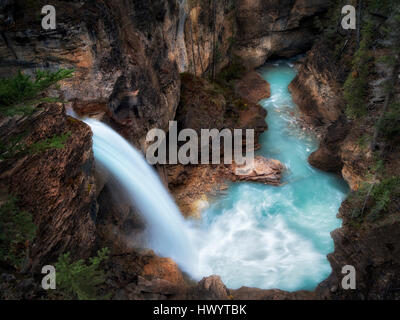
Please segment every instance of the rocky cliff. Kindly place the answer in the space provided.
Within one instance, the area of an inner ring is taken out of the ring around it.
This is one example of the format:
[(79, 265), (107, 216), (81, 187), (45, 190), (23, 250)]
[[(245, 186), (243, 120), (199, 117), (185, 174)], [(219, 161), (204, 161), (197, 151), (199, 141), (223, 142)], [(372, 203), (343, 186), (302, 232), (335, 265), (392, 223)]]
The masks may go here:
[(206, 74), (210, 75), (218, 73), (223, 67), (227, 66), (232, 57), (234, 44), (235, 44), (236, 28), (235, 1), (233, 0), (224, 1), (206, 0), (190, 0), (188, 3), (188, 10), (187, 21), (185, 25), (185, 38), (188, 62), (188, 71), (193, 74), (199, 76)]
[(75, 70), (74, 78), (61, 84), (62, 97), (80, 114), (104, 112), (108, 121), (133, 143), (141, 145), (148, 130), (155, 127), (166, 128), (169, 120), (173, 119), (179, 99), (180, 87), (178, 66), (179, 58), (177, 53), (179, 49), (178, 33), (179, 19), (179, 2), (174, 0), (142, 1), (90, 1), (55, 1), (51, 4), (57, 8), (57, 29), (46, 31), (41, 28), (40, 10), (46, 1), (38, 1), (26, 3), (22, 1), (8, 1), (3, 9), (4, 20), (0, 42), (0, 52), (1, 76), (6, 76), (21, 68), (27, 72), (31, 72), (36, 69), (46, 69), (71, 68)]
[(254, 68), (263, 65), (268, 58), (273, 57), (291, 57), (297, 54), (302, 53), (309, 49), (312, 45), (318, 33), (318, 29), (315, 29), (314, 18), (323, 13), (330, 5), (330, 1), (326, 0), (290, 0), (284, 1), (242, 0), (238, 0), (236, 9), (237, 21), (237, 44), (235, 53), (243, 59), (249, 68)]
[[(19, 143), (24, 144), (29, 152), (22, 151), (22, 155), (17, 158), (10, 157), (0, 162), (0, 193), (6, 192), (17, 198), (20, 209), (28, 211), (32, 216), (37, 229), (36, 237), (30, 248), (29, 258), (24, 268), (40, 271), (43, 265), (56, 261), (58, 255), (70, 251), (75, 257), (86, 257), (90, 255), (95, 239), (95, 224), (97, 212), (97, 206), (95, 194), (96, 190), (94, 175), (94, 162), (92, 148), (92, 134), (89, 127), (83, 123), (67, 116), (63, 107), (59, 104), (44, 105), (30, 118), (17, 116), (2, 118), (0, 122), (0, 132), (2, 138), (7, 137), (10, 141), (16, 137), (24, 137)], [(38, 144), (53, 137), (63, 135), (67, 137), (61, 148), (40, 148)], [(36, 150), (30, 147), (37, 146)]]
[[(400, 89), (398, 60), (400, 40), (396, 34), (396, 7), (381, 6), (373, 9), (365, 7), (365, 11), (373, 14), (364, 16), (364, 23), (376, 26), (374, 33), (363, 33), (364, 39), (371, 39), (367, 51), (358, 50), (354, 35), (337, 32), (335, 36), (326, 34), (298, 65), (299, 74), (291, 85), (291, 90), (295, 100), (304, 113), (306, 120), (323, 135), (319, 149), (311, 155), (309, 160), (311, 164), (323, 170), (335, 172), (342, 175), (348, 182), (352, 190), (348, 199), (343, 204), (338, 215), (343, 221), (343, 227), (331, 233), (335, 243), (335, 250), (328, 257), (333, 270), (331, 276), (318, 287), (314, 294), (320, 299), (399, 299), (399, 275), (400, 265), (398, 259), (399, 244), (398, 189), (398, 141), (386, 136), (381, 122), (389, 112), (394, 120), (399, 118), (393, 107), (399, 100)], [(356, 290), (343, 290), (341, 282), (344, 276), (341, 269), (347, 264), (356, 267)], [(349, 91), (348, 87), (353, 79), (360, 79), (366, 83), (362, 96), (355, 105), (352, 98), (358, 96), (357, 86)], [(387, 54), (396, 58), (390, 63), (381, 62)], [(388, 130), (396, 130), (396, 123), (388, 121), (386, 125), (392, 127)], [(364, 112), (354, 115), (354, 107), (361, 108)], [(364, 56), (364, 65), (357, 65), (358, 59)], [(368, 70), (364, 75), (360, 70), (365, 64)], [(339, 45), (335, 48), (332, 42), (332, 36)], [(387, 32), (382, 32), (382, 28), (386, 28)]]

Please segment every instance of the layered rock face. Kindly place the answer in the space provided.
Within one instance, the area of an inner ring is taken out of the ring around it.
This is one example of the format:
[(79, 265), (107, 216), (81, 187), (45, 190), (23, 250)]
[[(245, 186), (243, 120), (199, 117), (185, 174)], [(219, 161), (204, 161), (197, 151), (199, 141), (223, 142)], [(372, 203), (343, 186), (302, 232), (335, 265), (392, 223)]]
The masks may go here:
[(321, 132), (322, 137), (319, 149), (310, 155), (309, 162), (314, 166), (325, 171), (341, 174), (344, 166), (344, 157), (341, 156), (341, 146), (347, 137), (351, 127), (344, 114), (345, 104), (342, 97), (342, 88), (344, 75), (344, 71), (333, 56), (330, 48), (328, 48), (326, 42), (319, 42), (309, 51), (305, 57), (296, 62), (298, 73), (296, 77), (289, 86), (294, 101), (299, 107), (302, 113), (302, 117), (304, 121), (308, 126)]
[(310, 50), (305, 57), (297, 62), (298, 74), (289, 87), (295, 103), (299, 106), (307, 122), (315, 126), (319, 126), (329, 124), (337, 120), (341, 114), (344, 108), (344, 103), (342, 97), (340, 79), (342, 75), (342, 71), (339, 66), (335, 65), (335, 59), (330, 54), (330, 48), (326, 48), (324, 44), (319, 43)]
[(70, 251), (75, 257), (86, 257), (90, 255), (95, 239), (95, 224), (97, 209), (95, 194), (96, 188), (94, 178), (94, 162), (92, 148), (92, 135), (90, 129), (86, 124), (66, 116), (64, 108), (59, 104), (44, 105), (32, 116), (31, 120), (17, 116), (12, 118), (8, 117), (1, 119), (0, 126), (0, 133), (2, 137), (13, 137), (24, 134), (23, 142), (28, 146), (57, 135), (69, 134), (63, 148), (52, 148), (39, 152), (30, 152), (16, 160), (5, 160), (0, 162), (0, 189), (17, 197), (20, 210), (25, 210), (32, 214), (34, 223), (37, 227), (37, 235), (30, 249), (29, 264), (25, 267), (40, 271), (43, 265), (57, 261), (58, 255)]
[[(322, 126), (324, 135), (318, 150), (310, 156), (310, 163), (321, 169), (338, 173), (344, 177), (353, 191), (349, 198), (343, 203), (338, 216), (343, 220), (343, 227), (334, 231), (332, 235), (336, 249), (328, 257), (332, 267), (332, 274), (327, 280), (321, 283), (315, 292), (316, 296), (321, 299), (399, 299), (400, 270), (399, 255), (400, 234), (398, 214), (399, 208), (397, 197), (391, 194), (397, 188), (391, 186), (386, 191), (390, 196), (386, 208), (375, 211), (377, 201), (385, 201), (384, 196), (372, 196), (373, 192), (378, 188), (385, 179), (398, 176), (399, 158), (398, 141), (381, 138), (379, 147), (375, 151), (370, 140), (377, 134), (377, 123), (381, 115), (385, 113), (385, 105), (399, 100), (400, 88), (398, 62), (389, 65), (380, 63), (379, 57), (398, 54), (399, 39), (396, 32), (389, 32), (386, 37), (377, 36), (374, 40), (377, 44), (370, 53), (375, 59), (369, 66), (370, 72), (366, 79), (369, 88), (365, 98), (365, 113), (361, 116), (348, 119), (342, 114), (346, 106), (334, 97), (343, 95), (340, 90), (347, 75), (340, 67), (344, 60), (353, 58), (354, 52), (350, 46), (344, 46), (340, 58), (329, 58), (330, 51), (324, 43), (317, 44), (299, 66), (299, 75), (291, 86), (292, 93), (302, 109), (310, 119), (312, 124)], [(342, 286), (343, 273), (342, 268), (347, 265), (354, 266), (356, 273), (356, 290), (344, 290)], [(389, 30), (397, 30), (389, 17), (375, 23)], [(382, 83), (390, 83), (392, 94), (384, 94)], [(352, 77), (358, 77), (357, 72), (353, 72)], [(367, 185), (366, 190), (362, 188), (363, 184)], [(379, 160), (382, 167), (377, 168)], [(329, 44), (329, 40), (325, 38), (325, 42)]]
[(97, 112), (106, 112), (106, 120), (128, 139), (137, 145), (141, 145), (148, 130), (155, 127), (166, 129), (169, 120), (173, 119), (179, 99), (180, 86), (177, 61), (180, 44), (178, 40), (179, 12), (179, 4), (177, 0), (138, 1), (52, 1), (57, 11), (57, 26), (55, 30), (46, 31), (41, 28), (41, 19), (37, 19), (42, 7), (41, 1), (33, 3), (28, 7), (21, 1), (9, 1), (2, 13), (8, 21), (0, 38), (1, 76), (8, 76), (20, 68), (28, 72), (38, 69), (74, 68), (76, 72), (74, 78), (61, 84), (61, 91), (64, 99), (73, 103), (73, 108), (80, 114), (89, 114)]
[(331, 1), (325, 0), (287, 0), (283, 1), (279, 0), (270, 1), (262, 0), (237, 0), (237, 48), (234, 52), (241, 57), (249, 68), (254, 68), (263, 65), (268, 58), (272, 56), (290, 57), (303, 52), (310, 48), (315, 39), (317, 33), (314, 27), (313, 20), (316, 15), (323, 13), (328, 7)]
[(188, 11), (187, 20), (185, 26), (185, 38), (188, 62), (188, 71), (193, 74), (199, 76), (207, 73), (211, 74), (217, 72), (227, 65), (230, 61), (232, 54), (236, 29), (235, 5), (234, 0), (221, 1), (209, 0), (192, 0), (188, 2)]

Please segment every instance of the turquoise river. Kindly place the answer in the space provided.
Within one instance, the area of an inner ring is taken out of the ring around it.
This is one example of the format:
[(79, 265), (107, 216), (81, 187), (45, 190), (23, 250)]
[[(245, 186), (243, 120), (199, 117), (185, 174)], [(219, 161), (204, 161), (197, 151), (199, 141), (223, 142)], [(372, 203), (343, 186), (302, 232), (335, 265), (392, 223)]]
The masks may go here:
[(202, 277), (214, 274), (220, 275), (227, 287), (234, 289), (244, 286), (266, 289), (276, 288), (288, 291), (303, 290), (312, 290), (322, 281), (328, 277), (331, 271), (327, 256), (335, 248), (330, 233), (341, 225), (341, 221), (336, 217), (339, 208), (348, 193), (348, 187), (344, 180), (337, 176), (322, 172), (310, 166), (307, 160), (309, 155), (318, 148), (318, 141), (310, 132), (302, 130), (297, 122), (298, 110), (287, 87), (297, 74), (290, 61), (279, 61), (263, 66), (258, 72), (271, 84), (271, 97), (260, 102), (268, 112), (267, 121), (270, 129), (261, 136), (262, 149), (256, 154), (279, 160), (287, 167), (281, 187), (275, 187), (252, 183), (236, 183), (230, 184), (227, 194), (221, 196), (203, 211), (202, 226), (197, 230), (196, 245), (199, 251), (199, 272)]

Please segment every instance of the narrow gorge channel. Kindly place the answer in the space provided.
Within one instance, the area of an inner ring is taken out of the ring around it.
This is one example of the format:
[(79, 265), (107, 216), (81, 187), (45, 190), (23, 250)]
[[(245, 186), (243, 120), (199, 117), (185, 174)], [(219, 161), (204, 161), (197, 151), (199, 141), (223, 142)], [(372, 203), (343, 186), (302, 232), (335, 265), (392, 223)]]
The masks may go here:
[(322, 172), (310, 166), (307, 157), (318, 148), (318, 140), (310, 133), (301, 129), (297, 122), (298, 110), (288, 90), (288, 86), (297, 73), (289, 61), (280, 61), (263, 66), (259, 71), (263, 77), (271, 86), (271, 97), (260, 102), (268, 112), (267, 121), (270, 129), (259, 139), (262, 147), (257, 154), (279, 160), (287, 167), (282, 186), (276, 187), (250, 183), (232, 183), (226, 193), (204, 210), (201, 231), (202, 236), (197, 236), (199, 249), (200, 273), (205, 276), (213, 274), (220, 275), (227, 287), (234, 289), (244, 286), (265, 289), (275, 288), (288, 291), (305, 290), (313, 290), (318, 284), (329, 276), (331, 269), (326, 256), (333, 251), (334, 247), (330, 232), (341, 226), (341, 221), (336, 218), (340, 205), (347, 195), (348, 187), (345, 181), (338, 176)]
[(312, 290), (331, 273), (331, 268), (326, 256), (334, 250), (330, 232), (342, 225), (336, 215), (348, 192), (348, 185), (338, 176), (322, 172), (308, 165), (308, 156), (318, 148), (318, 139), (311, 133), (300, 128), (297, 120), (301, 116), (287, 88), (297, 73), (290, 61), (277, 61), (266, 65), (258, 71), (271, 84), (271, 97), (259, 102), (268, 112), (267, 121), (270, 129), (260, 137), (261, 149), (256, 153), (267, 158), (280, 160), (286, 167), (282, 185), (277, 187), (254, 183), (231, 183), (225, 194), (218, 197), (203, 211), (201, 220), (184, 220), (160, 180), (141, 154), (116, 132), (102, 123), (91, 119), (85, 121), (93, 131), (94, 154), (96, 161), (107, 169), (125, 191), (131, 202), (141, 213), (148, 228), (144, 246), (152, 248), (159, 256), (172, 258), (185, 271), (196, 280), (213, 275), (219, 275), (228, 288), (237, 289), (243, 286), (264, 289), (279, 289), (287, 291)]

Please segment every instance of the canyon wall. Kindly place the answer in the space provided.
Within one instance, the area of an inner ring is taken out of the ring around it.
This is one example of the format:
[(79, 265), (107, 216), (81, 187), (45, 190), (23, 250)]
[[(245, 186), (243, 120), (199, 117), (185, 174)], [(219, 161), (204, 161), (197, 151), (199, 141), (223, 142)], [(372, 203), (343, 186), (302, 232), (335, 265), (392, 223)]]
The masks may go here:
[[(332, 35), (323, 37), (298, 64), (299, 74), (290, 87), (294, 98), (303, 112), (305, 120), (322, 135), (319, 149), (310, 156), (309, 162), (318, 168), (342, 175), (352, 190), (347, 200), (342, 204), (338, 217), (343, 220), (343, 227), (332, 232), (336, 250), (328, 256), (333, 271), (328, 279), (320, 284), (315, 293), (319, 299), (359, 299), (364, 300), (399, 299), (400, 270), (399, 251), (400, 238), (398, 213), (399, 207), (396, 194), (398, 185), (385, 186), (385, 182), (395, 180), (398, 175), (399, 159), (398, 140), (388, 140), (377, 134), (379, 118), (386, 113), (385, 106), (400, 100), (400, 92), (398, 52), (400, 40), (397, 34), (398, 24), (392, 16), (388, 14), (380, 17), (368, 18), (377, 28), (371, 36), (374, 40), (373, 50), (357, 53), (369, 55), (368, 71), (364, 79), (368, 85), (359, 106), (366, 112), (359, 116), (349, 116), (349, 104), (342, 99), (347, 76), (357, 79), (363, 75), (351, 69), (357, 47), (354, 37), (336, 31), (333, 44)], [(347, 265), (354, 266), (356, 273), (356, 290), (344, 290), (342, 286), (343, 273), (342, 268)], [(398, 56), (392, 64), (382, 63), (381, 58), (387, 55)], [(377, 189), (385, 190), (383, 194), (374, 195)], [(379, 207), (379, 201), (388, 201), (384, 207)], [(386, 33), (381, 33), (380, 28), (391, 30)], [(396, 6), (389, 10), (395, 12)], [(380, 141), (376, 142), (373, 137)]]
[(199, 76), (207, 74), (210, 75), (217, 73), (224, 67), (228, 65), (232, 58), (234, 43), (235, 45), (236, 27), (235, 0), (216, 1), (214, 0), (188, 0), (188, 17), (185, 27), (185, 38), (188, 61), (189, 61), (188, 71), (193, 74)]
[(21, 0), (10, 0), (1, 5), (4, 18), (1, 24), (2, 34), (0, 38), (0, 75), (5, 76), (15, 73), (18, 68), (30, 73), (37, 69), (74, 68), (75, 78), (63, 82), (60, 89), (61, 96), (78, 114), (85, 115), (99, 114), (118, 131), (138, 147), (145, 148), (144, 138), (149, 130), (156, 127), (166, 129), (169, 121), (174, 119), (180, 96), (180, 85), (179, 72), (189, 72), (198, 76), (212, 76), (229, 64), (236, 53), (250, 67), (261, 66), (269, 56), (291, 56), (308, 48), (314, 39), (315, 34), (311, 23), (314, 17), (325, 10), (328, 2), (323, 0), (303, 1), (256, 1), (232, 0), (220, 1), (206, 0), (130, 1), (126, 0), (112, 1), (54, 1), (53, 5), (57, 8), (57, 26), (55, 30), (46, 31), (41, 28), (41, 20), (38, 16), (44, 1), (26, 3)]
[(268, 58), (273, 56), (284, 57), (291, 57), (299, 53), (303, 53), (310, 48), (318, 35), (318, 31), (315, 27), (314, 22), (314, 18), (325, 11), (330, 6), (330, 1), (326, 0), (275, 0), (271, 1), (257, 0), (237, 0), (236, 4), (237, 26), (237, 41), (235, 53), (243, 59), (249, 68), (255, 68), (264, 64)]
[(140, 147), (148, 130), (155, 127), (166, 128), (169, 120), (173, 119), (180, 95), (180, 85), (178, 65), (179, 57), (177, 53), (179, 49), (178, 33), (180, 5), (177, 0), (135, 1), (55, 1), (51, 4), (57, 8), (57, 29), (46, 31), (41, 28), (41, 18), (38, 19), (44, 1), (33, 2), (28, 5), (22, 1), (8, 1), (3, 11), (7, 18), (2, 26), (2, 36), (0, 40), (0, 76), (9, 76), (19, 69), (32, 73), (36, 69), (54, 70), (60, 68), (75, 69), (75, 77), (62, 83), (60, 90), (63, 99), (80, 114), (105, 113), (105, 120), (112, 124), (121, 134)]

